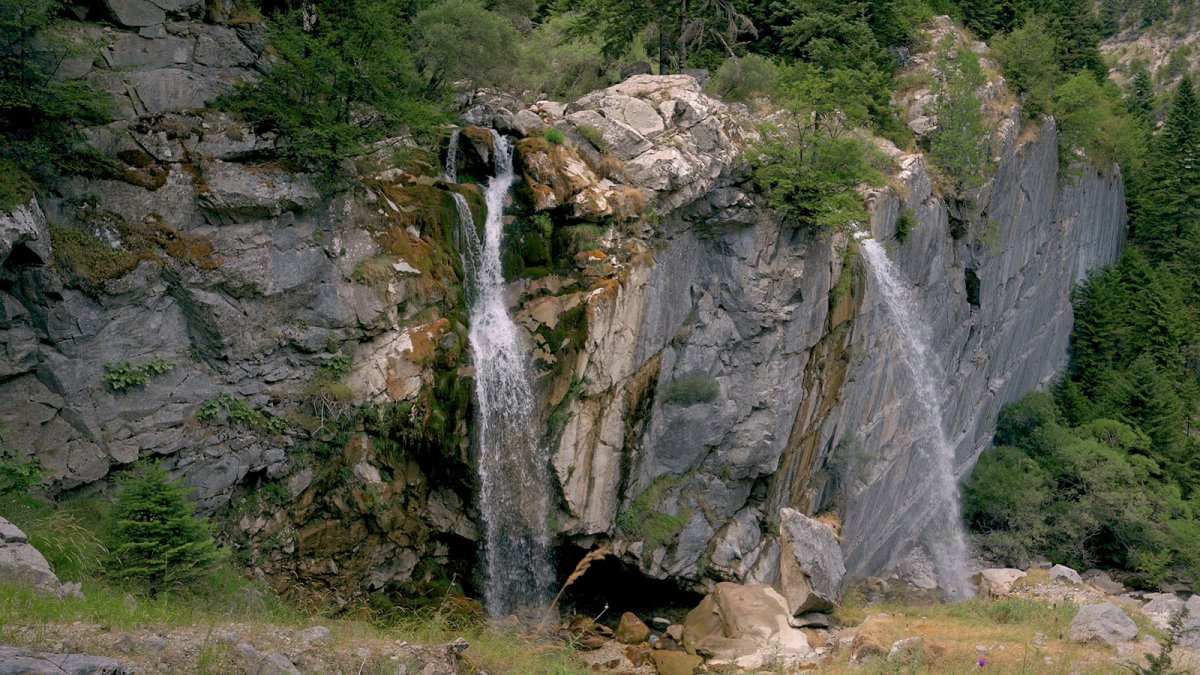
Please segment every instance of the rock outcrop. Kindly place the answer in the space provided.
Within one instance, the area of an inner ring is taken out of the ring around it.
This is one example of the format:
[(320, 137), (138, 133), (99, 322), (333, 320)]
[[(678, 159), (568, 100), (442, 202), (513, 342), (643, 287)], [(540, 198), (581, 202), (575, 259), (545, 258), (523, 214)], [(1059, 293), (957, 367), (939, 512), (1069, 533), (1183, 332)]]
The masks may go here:
[(0, 645), (0, 675), (132, 675), (132, 671), (115, 659), (79, 654), (62, 654), (39, 652)]
[(41, 594), (54, 595), (59, 593), (63, 586), (43, 555), (29, 543), (28, 536), (5, 518), (0, 517), (0, 582), (20, 588), (29, 588)]
[[(226, 535), (247, 562), (280, 584), (331, 589), (335, 598), (414, 583), (451, 569), (468, 577), (478, 540), (469, 427), (472, 376), (458, 240), (460, 195), (477, 222), (482, 213), (477, 186), (445, 182), (437, 159), (403, 138), (386, 140), (359, 162), (356, 188), (331, 196), (268, 161), (275, 140), (201, 104), (222, 85), (253, 76), (263, 50), (258, 28), (197, 21), (195, 4), (109, 0), (114, 29), (104, 35), (102, 67), (80, 64), (63, 75), (89, 78), (125, 100), (119, 120), (88, 133), (94, 145), (125, 163), (109, 178), (67, 177), (53, 193), (0, 218), (0, 426), (4, 444), (39, 460), (57, 491), (102, 481), (112, 468), (156, 456), (192, 487), (203, 510), (224, 517)], [(466, 119), (516, 135), (518, 183), (504, 247), (514, 316), (528, 332), (560, 512), (553, 518), (562, 542), (589, 548), (600, 539), (644, 575), (707, 591), (719, 580), (770, 583), (783, 591), (788, 615), (835, 601), (842, 576), (882, 575), (910, 566), (928, 520), (929, 470), (897, 351), (903, 348), (845, 233), (817, 233), (766, 208), (743, 151), (755, 137), (753, 114), (707, 97), (692, 76), (639, 76), (570, 103), (524, 103), (489, 91), (464, 97)], [(871, 229), (917, 291), (951, 403), (943, 421), (957, 448), (957, 472), (964, 475), (989, 441), (999, 407), (1061, 373), (1071, 326), (1070, 287), (1119, 255), (1125, 227), (1120, 173), (1081, 166), (1069, 176), (1059, 175), (1057, 132), (1051, 119), (1024, 133), (1000, 83), (992, 84), (994, 108), (1004, 111), (995, 176), (977, 198), (984, 217), (957, 227), (924, 157), (889, 148), (897, 168), (890, 187), (867, 191)], [(487, 177), (491, 130), (461, 129), (460, 174)], [(901, 242), (896, 230), (902, 217), (915, 224)], [(559, 129), (566, 142), (550, 143), (547, 128)]]

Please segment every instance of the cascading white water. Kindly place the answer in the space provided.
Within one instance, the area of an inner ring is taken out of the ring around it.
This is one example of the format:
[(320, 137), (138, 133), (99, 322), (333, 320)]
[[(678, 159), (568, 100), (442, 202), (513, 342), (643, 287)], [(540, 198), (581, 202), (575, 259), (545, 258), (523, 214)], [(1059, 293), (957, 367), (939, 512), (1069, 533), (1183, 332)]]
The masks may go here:
[(549, 527), (550, 481), (548, 461), (539, 441), (526, 349), (504, 299), (505, 287), (500, 257), (504, 200), (514, 180), (511, 151), (505, 138), (494, 133), (495, 174), (488, 183), (485, 192), (487, 211), (484, 241), (480, 242), (468, 205), (461, 195), (454, 195), (461, 221), (464, 269), (471, 284), (469, 337), (475, 370), (476, 396), (475, 434), (479, 455), (480, 491), (479, 506), (484, 523), (485, 607), (495, 617), (515, 613), (532, 615), (546, 606), (555, 576), (550, 557), (551, 536)]
[(923, 427), (933, 472), (929, 477), (932, 518), (928, 526), (926, 540), (933, 558), (939, 585), (948, 600), (962, 600), (974, 596), (967, 561), (967, 549), (961, 514), (960, 496), (954, 470), (955, 448), (946, 436), (942, 421), (944, 378), (931, 347), (930, 333), (912, 292), (901, 282), (901, 278), (882, 246), (874, 239), (865, 236), (859, 240), (862, 254), (904, 343), (900, 350), (901, 359), (912, 378), (920, 416), (918, 423)]
[(448, 182), (453, 183), (457, 183), (457, 160), (461, 131), (457, 127), (452, 130), (448, 145), (445, 166), (444, 179)]

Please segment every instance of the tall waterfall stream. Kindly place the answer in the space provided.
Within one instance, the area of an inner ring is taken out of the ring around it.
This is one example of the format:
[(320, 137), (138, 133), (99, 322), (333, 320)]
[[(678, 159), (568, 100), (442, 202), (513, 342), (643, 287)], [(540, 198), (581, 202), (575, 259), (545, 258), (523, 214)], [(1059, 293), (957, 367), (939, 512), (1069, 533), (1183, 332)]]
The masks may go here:
[(883, 248), (876, 240), (863, 233), (860, 244), (865, 261), (904, 343), (899, 350), (903, 362), (913, 381), (920, 417), (917, 421), (922, 428), (934, 473), (931, 477), (932, 519), (928, 526), (926, 539), (941, 589), (948, 600), (961, 600), (974, 596), (967, 561), (967, 549), (961, 513), (960, 496), (954, 470), (955, 448), (944, 432), (941, 414), (945, 401), (942, 391), (944, 378), (931, 346), (931, 338), (918, 304)]
[(464, 270), (470, 283), (469, 339), (474, 363), (476, 392), (475, 439), (479, 452), (480, 495), (479, 506), (484, 525), (484, 602), (491, 616), (539, 612), (548, 602), (554, 579), (550, 553), (551, 534), (549, 529), (550, 481), (548, 461), (540, 443), (528, 363), (528, 350), (506, 305), (501, 256), (504, 200), (514, 180), (511, 152), (507, 139), (494, 133), (494, 174), (485, 189), (487, 213), (484, 239), (481, 243), (465, 197), (455, 194), (462, 233)]

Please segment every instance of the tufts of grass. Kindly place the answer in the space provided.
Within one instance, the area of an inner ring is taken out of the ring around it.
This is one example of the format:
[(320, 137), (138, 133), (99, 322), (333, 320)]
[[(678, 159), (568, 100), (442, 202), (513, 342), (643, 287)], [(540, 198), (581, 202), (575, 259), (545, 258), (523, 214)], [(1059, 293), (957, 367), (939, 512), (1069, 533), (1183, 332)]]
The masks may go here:
[(577, 130), (581, 136), (594, 146), (598, 150), (602, 153), (608, 152), (611, 146), (604, 137), (602, 130), (595, 126), (586, 124), (577, 125)]
[[(883, 673), (906, 672), (962, 673), (979, 671), (977, 645), (986, 647), (987, 672), (1033, 674), (1048, 673), (1114, 673), (1114, 651), (1069, 641), (1069, 625), (1079, 608), (1069, 602), (1056, 605), (1025, 597), (1011, 596), (993, 600), (979, 599), (953, 604), (905, 601), (891, 594), (878, 604), (868, 604), (861, 589), (851, 589), (834, 614), (840, 625), (860, 625), (869, 617), (874, 630), (881, 631), (885, 643), (921, 636), (937, 655), (936, 661), (921, 664), (917, 670), (906, 669), (879, 657), (865, 665), (848, 663), (849, 653), (837, 657), (825, 670), (834, 673)], [(1159, 637), (1162, 633), (1138, 624), (1146, 633)]]
[(546, 129), (544, 136), (545, 140), (552, 145), (562, 145), (565, 141), (565, 137), (562, 130), (552, 127)]
[(33, 195), (33, 183), (29, 177), (16, 162), (10, 159), (0, 159), (0, 211), (8, 211), (28, 201)]

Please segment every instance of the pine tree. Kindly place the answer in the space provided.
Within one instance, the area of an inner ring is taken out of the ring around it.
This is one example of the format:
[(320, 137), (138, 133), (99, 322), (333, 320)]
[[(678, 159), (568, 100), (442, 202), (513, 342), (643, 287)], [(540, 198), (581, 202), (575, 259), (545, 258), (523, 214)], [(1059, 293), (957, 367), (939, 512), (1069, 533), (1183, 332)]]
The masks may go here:
[(1147, 130), (1153, 130), (1155, 121), (1155, 95), (1152, 81), (1146, 69), (1140, 67), (1130, 80), (1129, 91), (1126, 101), (1126, 108)]
[(1190, 235), (1200, 214), (1200, 105), (1191, 80), (1185, 77), (1177, 87), (1165, 125), (1152, 146), (1145, 189), (1138, 202), (1133, 227), (1134, 240), (1144, 247), (1154, 261), (1168, 260), (1179, 254), (1184, 239)]
[(196, 516), (186, 488), (171, 479), (164, 468), (154, 465), (143, 469), (123, 483), (117, 497), (114, 515), (115, 523), (111, 552), (105, 566), (109, 573), (116, 578), (136, 580), (145, 584), (152, 594), (204, 576), (219, 558), (210, 523)]

